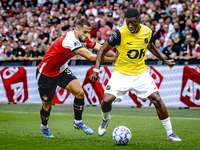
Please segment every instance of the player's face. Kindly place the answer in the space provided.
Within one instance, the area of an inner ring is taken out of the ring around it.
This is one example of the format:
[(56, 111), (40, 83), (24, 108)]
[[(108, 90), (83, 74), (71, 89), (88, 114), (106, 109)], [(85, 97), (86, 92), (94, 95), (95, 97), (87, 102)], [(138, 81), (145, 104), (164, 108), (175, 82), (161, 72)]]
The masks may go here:
[(84, 25), (83, 24), (83, 28), (80, 28), (78, 34), (78, 38), (80, 42), (86, 42), (87, 38), (91, 36), (90, 35), (91, 27)]
[(139, 31), (140, 27), (140, 17), (136, 18), (138, 19), (132, 18), (126, 18), (126, 24), (128, 28), (131, 33), (137, 33)]

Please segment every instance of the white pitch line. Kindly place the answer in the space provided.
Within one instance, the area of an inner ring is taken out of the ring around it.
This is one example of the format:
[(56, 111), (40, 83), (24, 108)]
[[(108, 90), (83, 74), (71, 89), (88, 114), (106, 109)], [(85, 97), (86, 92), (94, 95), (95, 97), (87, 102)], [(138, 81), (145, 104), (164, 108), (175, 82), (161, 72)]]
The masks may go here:
[[(23, 114), (39, 114), (39, 112), (35, 112), (21, 111), (6, 111), (0, 110), (0, 113), (8, 113)], [(136, 118), (140, 117), (143, 118), (141, 117), (146, 117), (156, 119), (158, 119), (158, 117), (150, 116), (142, 116), (126, 115), (117, 115), (111, 114), (112, 116), (119, 117), (133, 118), (138, 117)], [(191, 118), (187, 117), (189, 118), (181, 117), (169, 117), (172, 119), (176, 119), (191, 120), (200, 120), (200, 118)], [(70, 116), (68, 115), (73, 115), (73, 113), (65, 113), (51, 112), (51, 115), (66, 115)], [(101, 114), (83, 114), (83, 116), (88, 116), (97, 117), (101, 117)]]

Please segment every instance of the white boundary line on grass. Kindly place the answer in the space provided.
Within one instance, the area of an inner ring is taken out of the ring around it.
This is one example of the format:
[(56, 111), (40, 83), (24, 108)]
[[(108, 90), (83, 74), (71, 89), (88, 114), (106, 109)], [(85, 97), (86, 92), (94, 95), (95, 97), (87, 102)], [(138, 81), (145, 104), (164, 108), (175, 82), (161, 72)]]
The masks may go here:
[[(40, 112), (36, 112), (20, 111), (8, 111), (0, 110), (0, 113), (8, 113), (23, 114), (37, 114)], [(131, 118), (140, 117), (145, 117), (157, 119), (159, 117), (149, 116), (142, 116), (126, 115), (117, 115), (113, 114), (112, 116), (120, 117), (124, 118), (123, 117)], [(191, 120), (200, 120), (200, 118), (191, 118), (187, 117), (189, 118), (183, 117), (169, 117), (172, 119), (176, 119)], [(51, 115), (73, 115), (73, 113), (65, 113), (51, 112)], [(83, 116), (90, 116), (97, 117), (101, 117), (101, 114), (97, 115), (99, 114), (83, 114)]]

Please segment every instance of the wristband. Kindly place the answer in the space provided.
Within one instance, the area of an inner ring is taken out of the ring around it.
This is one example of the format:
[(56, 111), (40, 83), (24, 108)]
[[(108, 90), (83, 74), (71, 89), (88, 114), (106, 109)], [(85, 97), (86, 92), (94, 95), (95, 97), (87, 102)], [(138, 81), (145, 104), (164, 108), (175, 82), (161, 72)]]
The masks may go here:
[(101, 71), (99, 69), (95, 68), (94, 67), (93, 71), (99, 73)]

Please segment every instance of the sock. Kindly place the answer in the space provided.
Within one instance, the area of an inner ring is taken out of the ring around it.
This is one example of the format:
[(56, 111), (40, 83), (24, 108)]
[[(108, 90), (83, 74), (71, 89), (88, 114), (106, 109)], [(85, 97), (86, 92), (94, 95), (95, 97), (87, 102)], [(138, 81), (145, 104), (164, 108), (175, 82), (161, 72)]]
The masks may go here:
[(172, 128), (171, 122), (169, 118), (170, 117), (167, 118), (163, 120), (161, 120), (162, 123), (166, 131), (167, 135), (168, 136), (173, 133)]
[(109, 112), (104, 113), (101, 109), (102, 116), (104, 120), (107, 120), (107, 118), (109, 114)]
[(44, 129), (48, 128), (48, 125), (45, 125), (41, 124), (41, 125)]
[(49, 118), (50, 114), (50, 112), (45, 111), (43, 108), (43, 106), (40, 112), (41, 119), (42, 121), (42, 125), (47, 125), (47, 122)]
[(73, 107), (74, 105), (74, 116), (75, 120), (80, 120), (78, 121), (82, 120), (82, 114), (84, 107), (84, 98), (82, 99), (78, 99), (75, 97), (74, 103)]
[(74, 120), (75, 124), (78, 124), (82, 122), (82, 120), (75, 120), (77, 119)]

